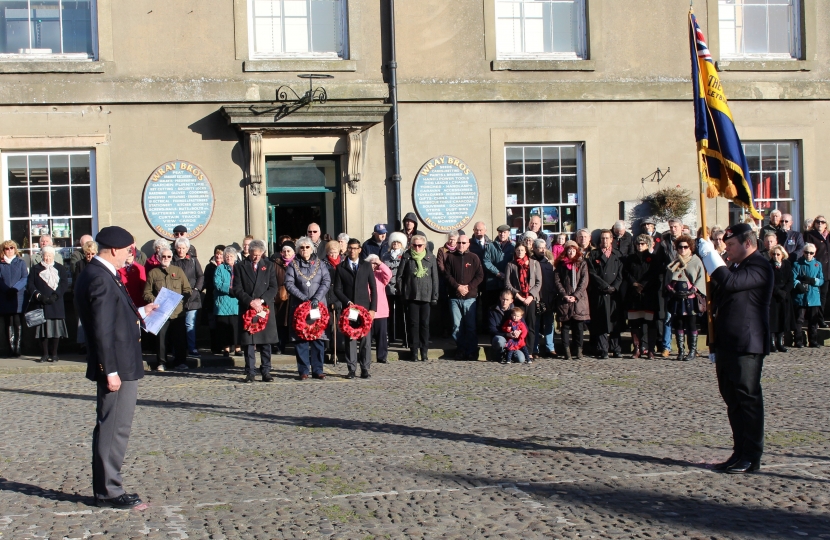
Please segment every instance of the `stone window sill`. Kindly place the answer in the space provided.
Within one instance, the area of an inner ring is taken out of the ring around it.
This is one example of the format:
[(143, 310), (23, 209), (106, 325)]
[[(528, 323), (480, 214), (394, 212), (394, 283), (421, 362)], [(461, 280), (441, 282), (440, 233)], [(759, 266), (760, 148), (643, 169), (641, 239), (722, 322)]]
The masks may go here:
[(248, 60), (243, 62), (243, 72), (304, 72), (308, 71), (313, 72), (352, 72), (357, 71), (357, 62), (353, 60), (330, 60), (308, 59), (265, 59), (261, 60)]
[(0, 73), (104, 73), (112, 68), (114, 62), (92, 61), (50, 60), (29, 60), (23, 61), (2, 59), (0, 62)]
[(768, 72), (805, 71), (810, 71), (812, 67), (810, 61), (800, 60), (721, 60), (716, 62), (716, 68), (720, 71), (753, 71)]
[(596, 67), (594, 60), (549, 60), (492, 60), (491, 67), (491, 71), (594, 71)]

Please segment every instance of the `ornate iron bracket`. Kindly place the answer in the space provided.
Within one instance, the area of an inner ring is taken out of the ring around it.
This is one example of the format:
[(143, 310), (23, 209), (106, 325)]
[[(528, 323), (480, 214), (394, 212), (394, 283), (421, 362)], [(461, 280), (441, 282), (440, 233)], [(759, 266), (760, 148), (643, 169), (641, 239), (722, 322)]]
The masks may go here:
[(651, 182), (655, 182), (655, 181), (659, 184), (670, 172), (670, 166), (666, 170), (664, 174), (659, 167), (652, 173), (648, 176), (641, 179), (641, 183), (643, 184), (647, 181)]
[(326, 103), (327, 99), (327, 93), (324, 87), (320, 86), (314, 89), (314, 79), (332, 79), (334, 76), (327, 74), (318, 74), (311, 73), (307, 74), (301, 74), (297, 77), (309, 80), (309, 86), (307, 91), (301, 96), (288, 85), (282, 85), (276, 91), (277, 102), (283, 105), (263, 112), (270, 113), (275, 113), (274, 121), (277, 121), (305, 107), (309, 107), (315, 102), (322, 104)]

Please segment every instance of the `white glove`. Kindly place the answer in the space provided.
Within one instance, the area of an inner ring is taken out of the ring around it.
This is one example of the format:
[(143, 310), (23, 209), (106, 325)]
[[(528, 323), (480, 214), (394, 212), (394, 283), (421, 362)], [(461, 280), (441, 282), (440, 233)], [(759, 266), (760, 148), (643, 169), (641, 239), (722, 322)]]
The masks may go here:
[(707, 274), (711, 276), (716, 269), (722, 266), (726, 266), (725, 262), (715, 250), (711, 241), (703, 239), (698, 240), (698, 254), (704, 265)]

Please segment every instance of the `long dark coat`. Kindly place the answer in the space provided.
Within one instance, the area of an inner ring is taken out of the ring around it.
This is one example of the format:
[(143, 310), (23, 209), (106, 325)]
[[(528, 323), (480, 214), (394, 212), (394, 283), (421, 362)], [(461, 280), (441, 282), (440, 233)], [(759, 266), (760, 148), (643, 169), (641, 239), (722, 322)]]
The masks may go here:
[[(32, 267), (28, 277), (27, 292), (27, 298), (35, 295), (28, 305), (28, 311), (40, 308), (44, 309), (44, 317), (47, 319), (65, 319), (64, 296), (68, 288), (69, 278), (69, 273), (66, 267), (58, 263), (54, 263), (54, 267), (57, 271), (59, 276), (59, 282), (56, 290), (51, 289), (39, 275), (45, 268), (41, 262)], [(59, 297), (53, 304), (45, 304), (38, 300), (38, 292), (45, 297), (54, 294)]]
[[(288, 326), (290, 320), (288, 315), (289, 311), (289, 305), (290, 295), (288, 300), (281, 302), (279, 298), (279, 293), (275, 297), (275, 317), (278, 326)], [(277, 281), (278, 291), (285, 285), (285, 278), (286, 270), (281, 258), (279, 256), (271, 259), (274, 264), (274, 269)]]
[[(239, 302), (239, 318), (240, 340), (241, 345), (278, 343), (279, 339), (276, 322), (274, 301), (278, 291), (276, 274), (273, 267), (275, 263), (263, 258), (257, 264), (257, 272), (253, 271), (253, 263), (248, 259), (244, 259), (234, 265), (233, 290), (233, 295)], [(265, 329), (253, 335), (244, 330), (243, 316), (250, 308), (250, 302), (254, 299), (262, 299), (271, 311)]]
[[(590, 319), (590, 310), (588, 296), (589, 275), (587, 265), (584, 260), (580, 260), (573, 268), (568, 269), (565, 263), (560, 260), (554, 270), (554, 286), (556, 293), (556, 311), (561, 322), (567, 322), (571, 320), (586, 321)], [(570, 303), (565, 300), (565, 296), (572, 296), (576, 297), (576, 302)]]
[[(587, 262), (590, 279), (588, 291), (589, 295), (592, 334), (597, 335), (620, 331), (622, 326), (622, 298), (620, 290), (623, 283), (623, 264), (618, 251), (612, 250), (610, 257), (606, 258), (600, 248), (591, 252)], [(604, 292), (608, 287), (614, 287), (614, 292)]]
[[(663, 272), (662, 263), (655, 254), (646, 251), (632, 254), (624, 259), (624, 278), (627, 284), (624, 305), (625, 311), (649, 311), (654, 313), (656, 319), (659, 312), (659, 296), (661, 288), (661, 276)], [(638, 293), (632, 285), (637, 282), (643, 286), (642, 293)]]
[(775, 284), (773, 290), (769, 316), (770, 322), (770, 329), (771, 333), (787, 332), (793, 329), (793, 316), (792, 294), (794, 286), (794, 278), (791, 263), (787, 260), (783, 260), (780, 268), (776, 267), (774, 263), (772, 265), (775, 278)]

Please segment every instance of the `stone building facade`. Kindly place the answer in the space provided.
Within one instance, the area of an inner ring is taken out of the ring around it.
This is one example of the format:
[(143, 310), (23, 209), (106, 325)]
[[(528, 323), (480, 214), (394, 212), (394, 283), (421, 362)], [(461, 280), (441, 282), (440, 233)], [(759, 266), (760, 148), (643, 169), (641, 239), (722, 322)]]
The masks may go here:
[[(389, 87), (389, 2), (360, 0), (145, 0), (140, 2), (0, 0), (0, 135), (2, 236), (30, 246), (45, 229), (55, 233), (58, 245), (71, 245), (80, 235), (114, 223), (128, 228), (145, 248), (157, 237), (141, 206), (146, 182), (160, 165), (183, 160), (199, 166), (213, 186), (213, 215), (194, 242), (204, 255), (216, 244), (239, 242), (247, 232), (274, 242), (279, 234), (299, 235), (312, 217), (331, 235), (343, 231), (364, 240), (377, 222), (395, 223)], [(686, 2), (661, 0), (398, 0), (395, 4), (402, 213), (412, 211), (412, 182), (426, 161), (446, 154), (462, 159), (478, 178), (480, 198), (473, 220), (483, 220), (491, 229), (506, 221), (519, 230), (530, 216), (539, 213), (550, 231), (608, 227), (620, 216), (620, 204), (657, 187), (640, 181), (658, 167), (672, 169), (666, 182), (697, 190)], [(776, 206), (802, 220), (825, 210), (830, 182), (818, 156), (830, 145), (830, 32), (830, 10), (826, 0), (769, 0), (761, 5), (743, 0), (707, 0), (694, 5), (719, 69), (766, 213)], [(309, 84), (303, 73), (328, 74), (334, 78), (310, 82), (325, 89), (328, 100), (283, 116), (277, 101), (279, 89), (302, 96)], [(710, 222), (724, 225), (740, 216), (720, 199), (708, 203)]]

